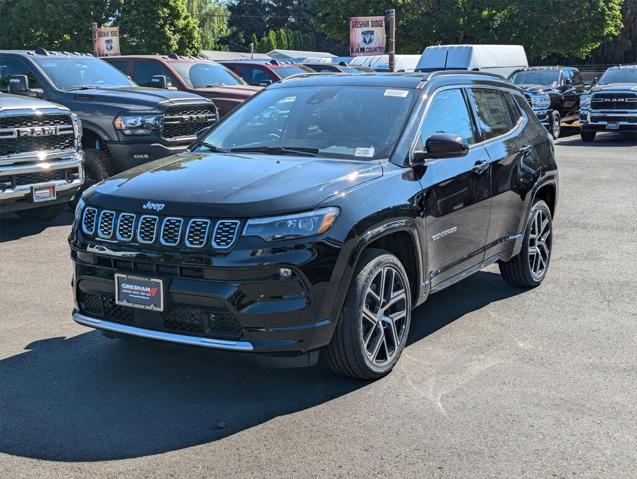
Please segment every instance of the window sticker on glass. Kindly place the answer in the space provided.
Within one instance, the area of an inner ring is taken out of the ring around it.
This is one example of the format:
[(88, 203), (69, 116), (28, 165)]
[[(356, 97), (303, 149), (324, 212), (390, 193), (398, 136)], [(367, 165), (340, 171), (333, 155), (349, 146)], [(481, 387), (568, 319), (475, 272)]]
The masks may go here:
[(283, 98), (281, 101), (281, 103), (295, 102), (296, 100), (296, 96), (290, 96)]
[(355, 150), (355, 156), (358, 157), (373, 157), (375, 151), (373, 147), (357, 147)]
[(384, 96), (396, 97), (400, 97), (403, 98), (407, 97), (409, 92), (405, 90), (388, 89), (384, 91)]

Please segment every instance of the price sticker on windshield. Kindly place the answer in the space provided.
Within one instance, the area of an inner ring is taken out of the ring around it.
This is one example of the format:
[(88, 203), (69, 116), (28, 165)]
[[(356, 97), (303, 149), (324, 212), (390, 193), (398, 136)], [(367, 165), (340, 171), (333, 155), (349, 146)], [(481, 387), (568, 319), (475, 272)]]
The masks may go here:
[(386, 89), (384, 93), (384, 96), (404, 98), (408, 96), (409, 92), (407, 90), (387, 89)]
[(374, 156), (375, 151), (373, 147), (357, 147), (355, 151), (355, 157), (366, 157), (370, 158)]

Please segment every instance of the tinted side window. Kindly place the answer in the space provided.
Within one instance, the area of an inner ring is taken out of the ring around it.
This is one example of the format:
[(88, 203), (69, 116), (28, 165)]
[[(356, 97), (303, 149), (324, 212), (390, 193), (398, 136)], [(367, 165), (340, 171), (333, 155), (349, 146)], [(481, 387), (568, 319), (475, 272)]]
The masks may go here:
[(505, 134), (513, 128), (513, 122), (504, 95), (499, 90), (487, 89), (476, 89), (468, 89), (469, 99), (476, 113), (479, 128), (482, 132), (485, 140), (501, 135)]
[(562, 70), (562, 84), (567, 85), (573, 84), (572, 83), (573, 79), (572, 76), (572, 72), (568, 70), (564, 70), (563, 72)]
[(266, 72), (266, 71), (258, 67), (248, 66), (242, 66), (239, 71), (239, 75), (248, 83), (252, 85), (258, 85), (262, 82), (268, 80), (273, 80)]
[(155, 75), (164, 75), (167, 79), (167, 86), (172, 86), (171, 76), (169, 74), (158, 62), (148, 61), (136, 61), (135, 64), (133, 74), (133, 80), (141, 86), (149, 87), (153, 87), (152, 78)]
[(511, 94), (507, 92), (503, 94), (505, 97), (511, 113), (514, 123), (517, 123), (522, 116), (522, 114), (517, 103), (516, 103)]
[(0, 91), (4, 92), (8, 92), (9, 80), (12, 75), (27, 75), (29, 82), (29, 87), (32, 89), (40, 89), (41, 87), (31, 68), (19, 59), (7, 57), (0, 57)]
[(124, 60), (112, 60), (108, 62), (121, 71), (125, 74), (127, 74), (128, 61)]
[(461, 136), (466, 139), (469, 144), (475, 143), (473, 128), (470, 116), (464, 96), (460, 89), (450, 89), (436, 93), (427, 112), (426, 116), (420, 131), (421, 139), (424, 144), (429, 137), (436, 133), (444, 133)]

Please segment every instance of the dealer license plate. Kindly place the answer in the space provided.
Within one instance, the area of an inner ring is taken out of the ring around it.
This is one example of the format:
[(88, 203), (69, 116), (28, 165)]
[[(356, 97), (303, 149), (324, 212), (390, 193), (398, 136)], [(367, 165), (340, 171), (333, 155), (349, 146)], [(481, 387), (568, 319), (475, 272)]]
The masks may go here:
[(160, 279), (121, 274), (115, 274), (115, 300), (116, 304), (129, 307), (157, 311), (164, 311), (163, 285), (163, 281)]
[(56, 199), (56, 190), (54, 185), (47, 185), (45, 186), (38, 186), (32, 187), (32, 198), (34, 203), (40, 202), (44, 202), (51, 201)]
[(606, 128), (606, 129), (615, 130), (619, 129), (619, 123), (614, 122), (612, 123), (607, 123)]

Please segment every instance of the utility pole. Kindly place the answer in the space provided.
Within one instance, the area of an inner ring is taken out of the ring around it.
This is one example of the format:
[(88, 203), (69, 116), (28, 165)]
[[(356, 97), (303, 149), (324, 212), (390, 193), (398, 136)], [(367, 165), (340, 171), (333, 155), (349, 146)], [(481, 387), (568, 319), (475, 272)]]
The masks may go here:
[(396, 29), (395, 20), (395, 9), (388, 9), (386, 12), (386, 20), (388, 31), (388, 43), (389, 71), (394, 73), (395, 69), (395, 33)]
[(254, 43), (250, 43), (250, 49), (251, 55), (251, 59), (254, 59)]

